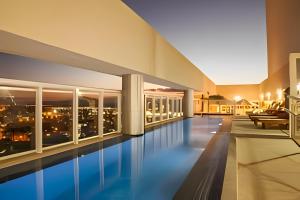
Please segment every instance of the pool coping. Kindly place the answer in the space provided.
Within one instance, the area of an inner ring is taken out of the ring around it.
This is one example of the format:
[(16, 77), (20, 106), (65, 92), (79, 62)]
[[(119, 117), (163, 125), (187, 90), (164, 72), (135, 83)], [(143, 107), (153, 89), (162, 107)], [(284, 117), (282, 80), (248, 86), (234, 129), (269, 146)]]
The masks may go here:
[(174, 197), (175, 200), (188, 199), (221, 199), (224, 178), (227, 158), (228, 149), (230, 140), (230, 134), (232, 119), (232, 117), (228, 116), (222, 116), (223, 120), (222, 125), (215, 135), (212, 138), (207, 145), (204, 151), (198, 160), (195, 164), (185, 180), (177, 192)]

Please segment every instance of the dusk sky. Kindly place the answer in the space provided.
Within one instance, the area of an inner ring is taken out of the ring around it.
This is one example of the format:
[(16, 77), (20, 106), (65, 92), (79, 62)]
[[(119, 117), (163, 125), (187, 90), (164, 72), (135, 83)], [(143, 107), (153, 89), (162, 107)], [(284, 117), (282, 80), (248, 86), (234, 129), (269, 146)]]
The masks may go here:
[(267, 78), (267, 59), (266, 36), (265, 7), (265, 0), (124, 0), (127, 4), (149, 23), (177, 49), (206, 74), (211, 79), (217, 84), (242, 84), (259, 83)]

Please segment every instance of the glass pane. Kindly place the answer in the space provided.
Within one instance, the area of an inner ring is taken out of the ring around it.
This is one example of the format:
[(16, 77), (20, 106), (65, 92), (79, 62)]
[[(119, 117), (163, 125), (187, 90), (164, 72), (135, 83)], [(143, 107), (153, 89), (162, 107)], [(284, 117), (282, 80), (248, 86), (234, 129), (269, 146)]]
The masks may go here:
[(99, 135), (98, 134), (98, 94), (86, 93), (81, 93), (79, 96), (79, 100), (78, 105), (79, 103), (78, 112), (78, 131), (79, 139), (86, 138)]
[(14, 90), (13, 88), (9, 89), (1, 89), (0, 92), (0, 157), (16, 153), (24, 152), (26, 151), (35, 149), (35, 117), (36, 95), (35, 91), (30, 91)]
[(182, 104), (183, 102), (181, 98), (180, 101), (180, 116), (183, 116), (183, 106), (182, 108), (183, 105)]
[(169, 118), (172, 118), (173, 116), (173, 112), (172, 114), (173, 110), (173, 107), (172, 100), (170, 97), (169, 102)]
[(164, 97), (162, 99), (162, 113), (163, 119), (167, 119), (167, 99), (168, 98)]
[(43, 94), (43, 104), (42, 108), (43, 126), (43, 147), (45, 147), (72, 141), (73, 129), (72, 114), (73, 96), (72, 92), (50, 91), (44, 91)]
[(177, 102), (176, 98), (173, 99), (172, 112), (172, 116), (173, 118), (177, 116), (177, 104), (176, 100)]
[(118, 98), (119, 97), (106, 94), (104, 95), (103, 104), (103, 133), (107, 133), (114, 132), (118, 131)]
[(146, 123), (151, 123), (153, 122), (152, 107), (152, 99), (154, 98), (150, 97), (146, 97), (146, 110), (145, 115), (146, 119)]
[(158, 121), (160, 121), (160, 98), (158, 97), (159, 98), (155, 98), (155, 119), (156, 123)]

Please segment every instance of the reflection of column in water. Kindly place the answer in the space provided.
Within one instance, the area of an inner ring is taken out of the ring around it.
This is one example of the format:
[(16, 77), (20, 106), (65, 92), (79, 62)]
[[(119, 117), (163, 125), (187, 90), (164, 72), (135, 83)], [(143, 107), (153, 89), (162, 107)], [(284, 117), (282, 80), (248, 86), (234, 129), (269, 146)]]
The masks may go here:
[(162, 126), (161, 128), (162, 140), (162, 144), (163, 148), (167, 148), (167, 140), (166, 137), (167, 139), (166, 133), (167, 135), (166, 130), (166, 126)]
[(182, 121), (178, 121), (177, 123), (176, 121), (177, 127), (178, 140), (178, 144), (182, 144), (183, 142), (183, 136), (182, 125)]
[(162, 140), (162, 135), (161, 131), (162, 133), (161, 128), (157, 129), (159, 130), (159, 143), (160, 149), (163, 149)]
[(175, 143), (176, 145), (176, 137), (177, 139), (176, 132), (177, 134), (176, 127), (176, 122), (172, 123), (172, 145), (173, 147)]
[(77, 157), (73, 159), (74, 171), (74, 182), (75, 196), (75, 200), (79, 200), (80, 198), (80, 187), (79, 182), (80, 184), (79, 175), (79, 158)]
[(44, 184), (43, 173), (43, 169), (40, 170), (35, 173), (36, 177), (36, 186), (37, 196), (37, 200), (43, 200), (44, 198)]
[(104, 149), (100, 149), (102, 150), (99, 150), (99, 188), (101, 192), (104, 188)]
[(122, 144), (118, 144), (118, 173), (119, 177), (121, 177), (122, 167)]
[(183, 120), (179, 121), (178, 126), (179, 124), (179, 128), (178, 128), (180, 135), (180, 144), (183, 144), (183, 134), (184, 136), (183, 129), (183, 121), (181, 121)]
[(155, 152), (159, 151), (160, 147), (160, 134), (159, 129), (155, 129), (153, 132), (154, 138), (154, 152)]
[(192, 119), (186, 119), (183, 123), (183, 131), (185, 134), (183, 135), (184, 139), (183, 137), (183, 142), (185, 145), (189, 145), (190, 141), (190, 137), (192, 124)]
[(176, 131), (177, 139), (176, 144), (178, 145), (180, 142), (180, 132), (178, 126), (179, 124), (177, 120), (176, 125)]
[(176, 122), (175, 124), (176, 130), (175, 128), (176, 132), (176, 140), (174, 145), (177, 145), (179, 142), (179, 137), (178, 126), (178, 122)]
[(172, 129), (170, 125), (171, 124), (167, 125), (167, 138), (168, 142), (167, 140), (168, 145), (168, 149), (171, 145), (172, 133)]
[(152, 134), (152, 137), (153, 141), (152, 139), (153, 143), (152, 148), (152, 153), (156, 152), (155, 151), (155, 138), (154, 131), (150, 134)]
[(144, 142), (143, 137), (132, 138), (134, 139), (130, 140), (131, 142), (131, 174), (133, 179), (137, 178), (140, 174), (142, 169), (143, 161), (143, 156)]

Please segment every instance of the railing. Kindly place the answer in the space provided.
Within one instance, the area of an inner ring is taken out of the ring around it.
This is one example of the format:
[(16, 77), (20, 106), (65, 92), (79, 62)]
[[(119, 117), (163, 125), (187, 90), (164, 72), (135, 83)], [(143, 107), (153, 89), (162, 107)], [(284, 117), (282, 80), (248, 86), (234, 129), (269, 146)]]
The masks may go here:
[(290, 102), (290, 109), (286, 109), (286, 110), (290, 115), (290, 135), (293, 140), (299, 145), (300, 145), (300, 98), (295, 96), (287, 95), (288, 98)]

